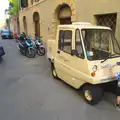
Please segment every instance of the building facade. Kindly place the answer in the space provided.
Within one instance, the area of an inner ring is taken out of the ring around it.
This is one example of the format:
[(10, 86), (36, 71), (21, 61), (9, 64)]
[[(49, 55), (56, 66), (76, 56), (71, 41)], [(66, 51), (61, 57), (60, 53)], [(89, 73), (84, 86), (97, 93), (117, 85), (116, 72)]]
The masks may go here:
[(14, 16), (14, 15), (10, 17), (10, 30), (13, 34), (14, 35), (19, 33), (19, 28), (18, 25), (19, 27), (18, 23), (19, 25), (17, 18), (18, 20), (17, 16)]
[(89, 22), (93, 24), (96, 24), (111, 27), (117, 38), (118, 39), (120, 39), (120, 9), (119, 4), (120, 6), (120, 1), (118, 0), (89, 0), (91, 1), (85, 0), (27, 0), (27, 6), (23, 8), (21, 8), (19, 14), (20, 28), (21, 32), (23, 31), (27, 34), (31, 36), (37, 35), (38, 36), (43, 36), (43, 38), (45, 41), (46, 42), (48, 38), (55, 39), (57, 25), (62, 24), (70, 24), (73, 22)]

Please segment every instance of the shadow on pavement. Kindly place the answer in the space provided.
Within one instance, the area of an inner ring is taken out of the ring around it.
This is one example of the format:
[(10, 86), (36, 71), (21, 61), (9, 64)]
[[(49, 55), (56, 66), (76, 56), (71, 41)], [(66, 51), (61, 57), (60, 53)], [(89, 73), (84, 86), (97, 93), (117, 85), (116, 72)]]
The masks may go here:
[(0, 59), (0, 65), (4, 60), (1, 56)]

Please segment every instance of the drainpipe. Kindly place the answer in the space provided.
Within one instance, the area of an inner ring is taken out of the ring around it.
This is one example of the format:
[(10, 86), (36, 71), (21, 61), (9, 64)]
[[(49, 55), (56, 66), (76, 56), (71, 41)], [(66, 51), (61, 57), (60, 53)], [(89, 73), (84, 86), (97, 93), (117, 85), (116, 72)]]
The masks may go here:
[(21, 0), (18, 0), (18, 7), (19, 5), (17, 16), (17, 24), (18, 30), (18, 34), (20, 34), (20, 27), (19, 16), (19, 12), (21, 8)]

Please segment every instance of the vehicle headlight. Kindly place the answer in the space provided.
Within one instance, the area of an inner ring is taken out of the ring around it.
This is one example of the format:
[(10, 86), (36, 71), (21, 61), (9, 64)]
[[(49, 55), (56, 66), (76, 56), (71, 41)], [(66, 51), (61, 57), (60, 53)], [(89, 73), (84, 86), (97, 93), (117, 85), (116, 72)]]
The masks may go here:
[(95, 72), (97, 71), (97, 65), (94, 65), (92, 69), (94, 73)]

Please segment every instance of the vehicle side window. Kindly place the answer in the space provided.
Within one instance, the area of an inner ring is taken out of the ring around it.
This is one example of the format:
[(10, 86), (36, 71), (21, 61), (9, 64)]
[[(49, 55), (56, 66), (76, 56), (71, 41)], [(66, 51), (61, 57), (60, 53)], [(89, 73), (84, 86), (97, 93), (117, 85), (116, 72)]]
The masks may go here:
[(71, 50), (72, 38), (72, 31), (68, 30), (63, 31), (65, 32), (61, 31), (60, 30), (59, 37), (59, 49), (67, 53), (71, 54)]
[(75, 45), (77, 51), (77, 55), (78, 53), (77, 57), (84, 58), (84, 53), (82, 45), (81, 36), (80, 38), (80, 33), (79, 29), (77, 29), (75, 35), (75, 42), (76, 40)]
[(61, 30), (59, 32), (59, 41), (58, 46), (59, 50), (63, 50), (63, 46), (64, 38), (64, 32), (65, 31)]

